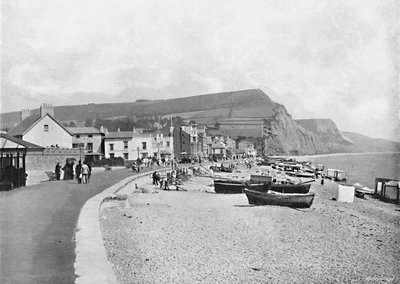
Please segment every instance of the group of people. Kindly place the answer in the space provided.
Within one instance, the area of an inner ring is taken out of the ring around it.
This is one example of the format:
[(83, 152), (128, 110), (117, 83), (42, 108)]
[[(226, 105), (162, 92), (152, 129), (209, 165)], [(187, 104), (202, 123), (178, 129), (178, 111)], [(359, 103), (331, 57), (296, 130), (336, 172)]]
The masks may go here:
[(63, 170), (64, 174), (63, 179), (65, 180), (77, 178), (78, 184), (82, 184), (81, 183), (85, 184), (89, 183), (90, 179), (91, 173), (92, 168), (90, 163), (86, 161), (83, 162), (83, 165), (79, 160), (78, 163), (74, 168), (74, 161), (71, 159), (67, 159), (65, 164), (64, 167), (60, 167), (62, 166), (58, 162), (55, 168), (56, 179), (60, 181), (61, 175), (61, 170)]
[(152, 175), (153, 183), (153, 184), (157, 186), (159, 185), (160, 189), (167, 190), (171, 189), (169, 187), (168, 178), (161, 178), (161, 177), (155, 170)]
[(90, 180), (91, 170), (90, 164), (89, 164), (85, 162), (82, 165), (81, 162), (80, 160), (75, 168), (76, 177), (80, 185), (81, 183), (85, 184), (89, 183)]

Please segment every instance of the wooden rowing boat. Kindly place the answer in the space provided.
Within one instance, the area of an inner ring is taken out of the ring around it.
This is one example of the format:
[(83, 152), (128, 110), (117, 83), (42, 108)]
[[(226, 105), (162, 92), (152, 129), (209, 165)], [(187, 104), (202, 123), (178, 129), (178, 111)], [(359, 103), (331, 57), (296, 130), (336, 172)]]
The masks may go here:
[(309, 192), (311, 185), (312, 184), (272, 184), (269, 190), (276, 192), (283, 193), (298, 193), (305, 194)]
[(299, 194), (297, 193), (289, 193), (267, 192), (263, 192), (249, 189), (245, 188), (243, 191), (246, 195), (250, 204), (257, 205), (270, 205), (285, 206), (297, 208), (308, 208), (312, 205), (314, 198), (314, 193)]
[(214, 189), (216, 193), (229, 194), (231, 194), (242, 193), (244, 188), (248, 187), (253, 189), (260, 190), (268, 190), (268, 189), (270, 185), (269, 183), (258, 183), (241, 181), (237, 180), (227, 179), (214, 179)]

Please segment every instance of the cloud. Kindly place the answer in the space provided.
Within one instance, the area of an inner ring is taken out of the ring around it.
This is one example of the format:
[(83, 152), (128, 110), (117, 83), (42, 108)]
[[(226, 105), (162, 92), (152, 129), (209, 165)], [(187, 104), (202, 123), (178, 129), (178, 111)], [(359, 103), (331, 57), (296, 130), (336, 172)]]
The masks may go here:
[[(369, 133), (387, 137), (396, 122), (391, 120), (385, 124), (368, 114), (374, 111), (383, 115), (398, 89), (398, 64), (396, 40), (397, 30), (396, 9), (398, 5), (395, 0), (382, 1), (366, 0), (301, 1), (259, 0), (248, 2), (223, 0), (209, 1), (180, 0), (162, 1), (95, 0), (79, 1), (44, 0), (40, 1), (14, 0), (3, 3), (2, 52), (2, 105), (5, 109), (36, 108), (38, 101), (52, 100), (54, 104), (67, 104), (129, 100), (140, 98), (169, 98), (251, 88), (272, 89), (271, 98), (284, 105), (295, 118), (310, 118), (327, 117), (337, 121), (338, 127)], [(22, 102), (10, 98), (17, 94), (28, 98)], [(355, 113), (363, 116), (366, 123), (360, 124)]]

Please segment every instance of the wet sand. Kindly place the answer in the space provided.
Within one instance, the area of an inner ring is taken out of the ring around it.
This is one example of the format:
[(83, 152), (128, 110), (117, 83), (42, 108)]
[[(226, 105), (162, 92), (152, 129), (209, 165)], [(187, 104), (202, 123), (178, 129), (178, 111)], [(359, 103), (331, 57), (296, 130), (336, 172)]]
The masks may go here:
[(296, 209), (274, 206), (250, 206), (244, 194), (225, 195), (213, 193), (212, 178), (195, 177), (181, 187), (188, 191), (160, 191), (149, 181), (140, 186), (146, 193), (132, 193), (127, 200), (110, 204), (101, 212), (101, 224), (109, 261), (115, 265), (114, 270), (121, 283), (345, 283), (400, 283), (400, 251), (399, 247), (400, 233), (400, 213), (398, 205), (384, 203), (370, 197), (366, 200), (356, 198), (354, 203), (343, 203), (332, 200), (336, 195), (336, 184), (328, 181), (322, 187), (318, 180), (311, 186), (316, 195), (313, 206), (309, 209)]

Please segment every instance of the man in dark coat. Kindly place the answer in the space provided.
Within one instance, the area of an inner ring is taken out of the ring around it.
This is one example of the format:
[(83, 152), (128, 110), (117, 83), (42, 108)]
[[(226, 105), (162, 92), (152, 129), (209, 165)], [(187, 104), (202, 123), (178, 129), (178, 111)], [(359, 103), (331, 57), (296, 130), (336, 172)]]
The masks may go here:
[(75, 168), (75, 171), (76, 177), (78, 181), (78, 184), (81, 184), (82, 179), (81, 176), (81, 171), (82, 165), (80, 160)]
[(58, 162), (55, 168), (56, 179), (59, 180), (60, 180), (61, 166), (59, 162)]

